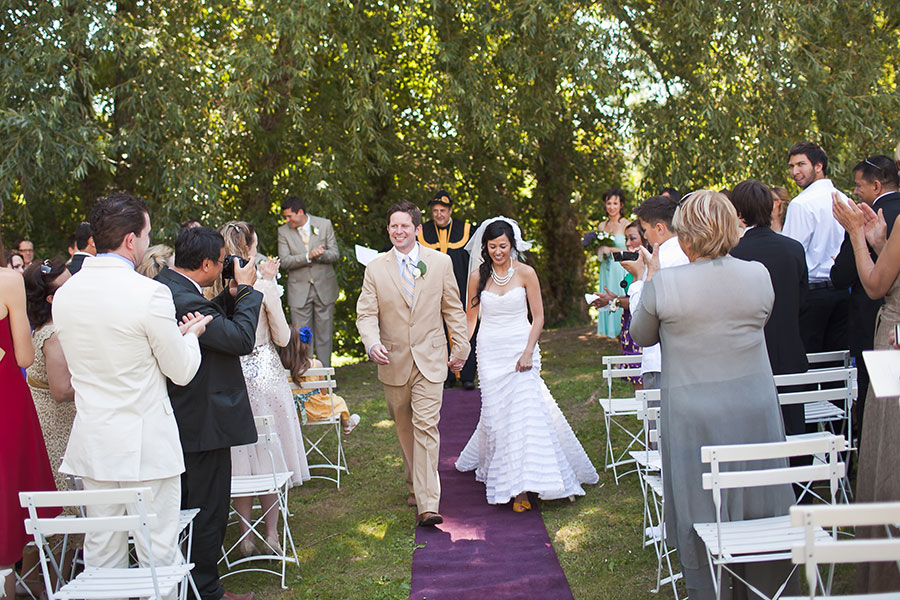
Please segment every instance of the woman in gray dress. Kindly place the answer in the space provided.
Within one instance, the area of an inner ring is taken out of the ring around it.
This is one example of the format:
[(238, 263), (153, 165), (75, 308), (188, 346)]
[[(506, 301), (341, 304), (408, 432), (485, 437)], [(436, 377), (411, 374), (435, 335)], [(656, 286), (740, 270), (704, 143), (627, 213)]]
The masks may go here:
[[(661, 443), (667, 535), (674, 540), (691, 600), (716, 598), (705, 549), (693, 529), (693, 523), (716, 521), (711, 492), (702, 488), (701, 474), (709, 468), (700, 462), (700, 447), (707, 445), (756, 443), (785, 441), (782, 417), (767, 353), (763, 329), (773, 307), (774, 293), (767, 270), (759, 263), (742, 261), (726, 254), (739, 240), (738, 216), (725, 195), (705, 189), (692, 193), (677, 210), (672, 223), (681, 246), (692, 263), (658, 271), (658, 259), (641, 249), (648, 270), (641, 302), (633, 309), (631, 336), (642, 347), (660, 342), (662, 353), (661, 390)], [(789, 484), (725, 492), (722, 517), (726, 520), (752, 519), (786, 514), (795, 497)], [(742, 576), (761, 590), (772, 595), (790, 573), (789, 561), (745, 565)], [(735, 579), (733, 586), (734, 597), (743, 597), (748, 590)], [(722, 599), (731, 597), (727, 580), (723, 580)]]

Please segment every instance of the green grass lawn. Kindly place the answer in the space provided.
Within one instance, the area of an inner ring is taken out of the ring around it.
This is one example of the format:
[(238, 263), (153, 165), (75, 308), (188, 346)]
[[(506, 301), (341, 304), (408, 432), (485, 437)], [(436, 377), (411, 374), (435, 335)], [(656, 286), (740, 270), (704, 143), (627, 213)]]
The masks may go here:
[[(239, 574), (224, 580), (228, 589), (239, 592), (254, 590), (261, 599), (315, 598), (342, 599), (404, 599), (409, 595), (414, 535), (415, 510), (405, 505), (406, 490), (402, 480), (402, 464), (393, 424), (388, 417), (381, 388), (372, 362), (341, 365), (337, 370), (338, 392), (346, 399), (351, 411), (360, 413), (363, 423), (344, 441), (351, 474), (344, 476), (340, 491), (332, 483), (316, 479), (290, 491), (291, 526), (300, 559), (300, 567), (288, 566), (288, 590), (281, 590), (275, 575)], [(576, 599), (618, 599), (671, 598), (670, 588), (656, 595), (649, 592), (655, 586), (656, 560), (652, 549), (641, 546), (642, 498), (636, 475), (632, 474), (615, 484), (611, 473), (602, 472), (605, 437), (602, 414), (593, 394), (603, 385), (601, 356), (621, 353), (617, 342), (594, 335), (592, 326), (545, 331), (541, 339), (544, 379), (600, 474), (599, 484), (586, 487), (587, 495), (571, 503), (567, 500), (544, 502), (541, 507), (547, 529)], [(845, 589), (852, 572), (841, 570), (837, 589)], [(617, 382), (618, 395), (626, 395), (632, 388), (624, 382)]]

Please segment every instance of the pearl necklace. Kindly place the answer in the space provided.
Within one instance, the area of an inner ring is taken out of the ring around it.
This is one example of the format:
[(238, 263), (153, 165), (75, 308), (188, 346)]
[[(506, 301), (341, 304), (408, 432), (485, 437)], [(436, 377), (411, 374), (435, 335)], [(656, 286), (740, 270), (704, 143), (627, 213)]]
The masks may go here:
[(491, 271), (491, 278), (497, 285), (501, 287), (507, 285), (511, 279), (514, 274), (515, 270), (510, 266), (506, 275), (502, 277), (497, 275), (492, 266)]

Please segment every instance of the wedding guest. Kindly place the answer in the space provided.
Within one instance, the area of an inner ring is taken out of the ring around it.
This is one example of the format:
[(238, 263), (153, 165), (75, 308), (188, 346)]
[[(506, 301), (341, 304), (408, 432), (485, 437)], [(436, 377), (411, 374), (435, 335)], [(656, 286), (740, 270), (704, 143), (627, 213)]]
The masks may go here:
[[(85, 490), (148, 487), (153, 493), (147, 509), (159, 517), (148, 540), (138, 530), (134, 537), (139, 562), (146, 566), (151, 552), (156, 566), (174, 565), (182, 559), (178, 546), (181, 480), (184, 464), (179, 442), (177, 425), (165, 386), (165, 377), (184, 383), (192, 380), (202, 362), (197, 337), (203, 334), (208, 319), (200, 315), (186, 315), (179, 326), (170, 291), (163, 286), (134, 272), (134, 265), (140, 262), (149, 244), (151, 225), (148, 208), (140, 198), (117, 192), (97, 201), (90, 214), (91, 229), (99, 255), (85, 262), (78, 275), (56, 290), (52, 304), (52, 320), (68, 366), (75, 395), (76, 413), (60, 472), (81, 477)], [(128, 536), (122, 533), (87, 533), (84, 543), (84, 560), (87, 567), (125, 568), (128, 564)], [(121, 505), (91, 506), (86, 516), (100, 518), (124, 513)]]
[[(621, 326), (618, 338), (623, 355), (642, 355), (642, 349), (632, 339), (630, 333), (630, 326), (632, 315), (630, 309), (630, 302), (627, 294), (616, 294), (608, 288), (604, 288), (592, 305), (598, 308), (608, 306), (613, 299), (615, 305), (622, 308)], [(637, 252), (645, 243), (641, 234), (641, 226), (635, 221), (628, 224), (624, 229), (625, 241), (625, 250), (633, 252)], [(625, 276), (619, 283), (618, 287), (624, 292), (635, 281), (631, 273), (625, 272)], [(627, 377), (624, 379), (632, 384), (634, 390), (644, 389), (641, 376)], [(628, 365), (629, 368), (637, 366), (637, 362), (633, 365)]]
[[(21, 490), (48, 491), (56, 489), (39, 422), (29, 390), (20, 370), (30, 366), (34, 360), (34, 349), (31, 342), (27, 315), (25, 286), (22, 276), (7, 269), (0, 268), (0, 390), (0, 415), (0, 455), (3, 459), (0, 463), (0, 565), (0, 571), (11, 569), (22, 558), (23, 550), (30, 538), (23, 525), (29, 513), (20, 506), (18, 495)], [(15, 598), (15, 574), (8, 574), (3, 583), (3, 594), (8, 598)], [(59, 511), (42, 511), (41, 516), (54, 517)], [(0, 256), (2, 256), (2, 239), (0, 239)]]
[(149, 247), (146, 252), (143, 259), (136, 268), (137, 272), (144, 276), (153, 279), (164, 267), (174, 268), (174, 251), (171, 247), (162, 244), (158, 244)]
[(77, 249), (75, 241), (75, 236), (76, 235), (72, 234), (67, 237), (66, 242), (67, 251), (69, 258), (66, 264), (69, 264)]
[[(624, 215), (626, 203), (625, 192), (619, 188), (614, 187), (606, 190), (603, 194), (603, 199), (606, 217), (600, 224), (598, 229), (613, 237), (614, 247), (601, 245), (598, 250), (598, 256), (601, 260), (598, 276), (598, 290), (602, 292), (607, 288), (615, 288), (627, 273), (620, 263), (612, 260), (612, 252), (624, 250), (626, 241), (624, 230), (629, 221)], [(599, 310), (598, 316), (597, 334), (609, 337), (617, 337), (621, 329), (621, 315), (618, 310)]]
[(808, 268), (809, 288), (805, 303), (801, 308), (800, 327), (806, 353), (834, 350), (845, 350), (848, 346), (847, 328), (849, 296), (848, 288), (837, 288), (830, 279), (830, 270), (843, 242), (843, 231), (831, 212), (831, 194), (837, 191), (828, 176), (828, 159), (824, 150), (813, 142), (804, 141), (796, 144), (789, 150), (789, 169), (792, 178), (803, 191), (791, 201), (787, 209), (783, 234), (796, 240), (804, 246)]
[[(253, 416), (272, 415), (275, 422), (274, 428), (278, 438), (273, 450), (276, 471), (293, 471), (291, 485), (301, 485), (310, 475), (298, 416), (294, 404), (290, 386), (285, 376), (276, 346), (283, 347), (289, 343), (291, 332), (282, 308), (280, 287), (275, 282), (279, 264), (277, 259), (265, 257), (260, 264), (257, 260), (258, 239), (252, 224), (242, 221), (231, 221), (220, 227), (219, 232), (224, 240), (227, 255), (239, 256), (254, 265), (259, 264), (258, 275), (253, 287), (263, 295), (253, 351), (240, 359)], [(267, 455), (258, 452), (254, 446), (238, 446), (231, 449), (232, 475), (254, 475), (271, 473), (273, 467)], [(279, 510), (276, 505), (277, 494), (260, 496), (260, 502), (265, 518), (267, 548), (262, 549), (264, 554), (282, 554), (278, 533)], [(251, 522), (252, 497), (234, 498), (235, 509), (242, 518), (238, 520), (242, 535), (246, 533)], [(244, 557), (260, 553), (251, 534), (241, 541), (239, 548)], [(225, 284), (218, 280), (209, 292), (221, 292)]]
[(30, 266), (34, 259), (34, 246), (33, 242), (27, 239), (22, 239), (17, 242), (16, 248), (24, 261), (24, 267)]
[(27, 370), (27, 380), (40, 422), (51, 467), (54, 471), (57, 489), (67, 490), (65, 475), (57, 470), (61, 464), (75, 417), (75, 394), (67, 364), (52, 318), (52, 305), (54, 296), (59, 289), (71, 276), (62, 260), (33, 262), (25, 273), (28, 319), (33, 330), (32, 339), (35, 350), (35, 361)]
[(323, 365), (330, 366), (333, 341), (334, 304), (338, 297), (338, 287), (333, 265), (341, 259), (331, 220), (308, 214), (305, 201), (297, 197), (290, 197), (282, 203), (282, 212), (287, 222), (278, 228), (278, 252), (282, 266), (288, 273), (287, 291), (292, 324), (309, 324), (313, 332), (313, 350)]
[[(731, 201), (746, 229), (738, 244), (730, 251), (731, 255), (742, 260), (759, 262), (767, 269), (774, 292), (774, 302), (770, 316), (764, 328), (767, 351), (773, 374), (799, 373), (807, 371), (808, 364), (799, 326), (799, 313), (808, 289), (807, 265), (803, 248), (796, 240), (777, 234), (769, 227), (773, 208), (773, 196), (769, 188), (757, 180), (746, 180), (735, 186)], [(803, 404), (781, 406), (786, 435), (801, 434), (807, 432)]]
[[(648, 272), (640, 303), (634, 309), (631, 331), (634, 340), (645, 347), (660, 342), (662, 350), (661, 399), (661, 454), (663, 462), (666, 531), (674, 538), (690, 600), (715, 599), (716, 595), (705, 549), (692, 524), (717, 520), (711, 495), (701, 484), (700, 448), (707, 445), (776, 442), (785, 439), (776, 391), (772, 379), (763, 330), (775, 300), (770, 277), (764, 266), (726, 255), (740, 238), (736, 210), (723, 194), (701, 189), (689, 195), (674, 214), (672, 225), (691, 264), (661, 270), (658, 258), (641, 250)], [(785, 515), (795, 498), (790, 485), (726, 491), (723, 503), (729, 507), (725, 518), (737, 520)], [(792, 570), (789, 560), (744, 565), (743, 578), (771, 596)], [(745, 587), (736, 577), (732, 582), (735, 590)], [(728, 581), (720, 583), (727, 590)]]
[[(689, 262), (672, 227), (672, 220), (679, 201), (668, 196), (661, 195), (649, 198), (635, 210), (644, 233), (644, 238), (652, 246), (660, 268), (668, 268), (686, 264)], [(644, 389), (658, 389), (660, 382), (661, 360), (660, 345), (655, 343), (643, 348), (641, 375)], [(629, 303), (633, 317), (640, 303), (647, 271), (644, 260), (640, 258), (636, 261), (626, 261), (621, 264), (633, 277), (635, 281), (628, 288)]]
[[(870, 298), (858, 276), (852, 243), (848, 232), (831, 269), (831, 277), (836, 286), (850, 288), (848, 325), (848, 338), (850, 353), (854, 357), (858, 375), (858, 399), (854, 406), (855, 412), (854, 424), (858, 434), (864, 419), (864, 412), (869, 382), (868, 370), (862, 356), (863, 351), (873, 349), (873, 344), (878, 310), (884, 304), (883, 300)], [(889, 156), (879, 155), (861, 160), (853, 169), (855, 184), (854, 193), (860, 201), (872, 207), (874, 212), (882, 211), (886, 226), (886, 236), (890, 236), (896, 219), (900, 214), (900, 180), (895, 162)], [(868, 246), (873, 261), (877, 259), (874, 249)]]
[[(900, 236), (892, 235), (886, 238), (886, 222), (865, 202), (856, 205), (835, 194), (833, 198), (833, 214), (849, 235), (860, 282), (871, 299), (884, 298), (884, 304), (879, 308), (876, 320), (873, 349), (887, 349), (891, 347), (890, 336), (894, 325), (900, 322)], [(897, 398), (876, 398), (871, 386), (868, 391), (859, 456), (857, 483), (857, 502), (900, 502), (900, 479), (897, 468), (900, 457), (900, 405)], [(900, 591), (900, 575), (894, 563), (864, 563), (857, 568), (857, 592), (863, 594)], [(883, 531), (872, 528), (857, 528), (857, 535), (863, 537), (884, 537)], [(877, 260), (873, 261), (868, 245), (872, 247), (877, 255)], [(890, 532), (895, 538), (900, 532), (896, 527)]]
[(90, 257), (95, 256), (97, 252), (91, 232), (90, 223), (85, 223), (80, 224), (76, 230), (75, 241), (77, 250), (74, 254), (68, 266), (69, 272), (73, 275), (80, 270), (86, 257)]
[(25, 269), (25, 265), (23, 257), (17, 251), (5, 251), (6, 267), (20, 274), (24, 274)]
[(163, 268), (155, 279), (170, 288), (178, 316), (199, 313), (212, 317), (200, 342), (203, 359), (195, 377), (188, 382), (170, 380), (167, 385), (177, 421), (185, 467), (182, 483), (182, 507), (201, 509), (195, 518), (191, 550), (192, 575), (202, 600), (254, 600), (254, 593), (237, 594), (224, 590), (219, 578), (218, 565), (230, 508), (231, 448), (256, 442), (257, 434), (241, 364), (240, 357), (253, 351), (263, 295), (252, 287), (256, 279), (255, 264), (241, 266), (237, 258), (233, 260), (234, 280), (227, 289), (210, 301), (203, 296), (202, 289), (211, 285), (221, 276), (226, 255), (223, 237), (217, 232), (204, 226), (182, 230), (175, 240), (175, 268)]
[[(348, 436), (360, 422), (360, 415), (350, 413), (345, 401), (342, 397), (326, 389), (313, 389), (301, 394), (295, 394), (293, 398), (301, 403), (308, 420), (317, 421), (328, 419), (335, 415), (340, 415), (343, 434)], [(308, 326), (298, 329), (292, 326), (290, 340), (286, 346), (279, 349), (280, 358), (283, 366), (290, 371), (290, 375), (295, 384), (299, 385), (305, 382), (322, 380), (322, 377), (307, 377), (303, 375), (309, 368), (322, 368), (321, 362), (311, 357), (310, 343), (312, 334)]]
[(790, 197), (786, 188), (782, 186), (770, 186), (773, 198), (773, 208), (770, 221), (771, 221), (770, 228), (777, 233), (781, 233), (783, 229), (786, 211), (790, 201)]
[[(32, 339), (35, 350), (35, 361), (27, 370), (26, 378), (40, 423), (48, 456), (58, 490), (62, 491), (68, 489), (65, 475), (58, 471), (68, 442), (76, 412), (73, 389), (67, 363), (52, 321), (52, 304), (55, 293), (71, 276), (62, 259), (50, 261), (46, 259), (29, 266), (24, 275), (26, 290), (28, 319), (33, 330)], [(81, 545), (79, 541), (70, 537), (65, 558), (55, 552), (65, 577), (71, 564), (75, 544)], [(35, 593), (43, 587), (38, 566), (36, 580), (24, 580), (24, 584)], [(38, 558), (36, 553), (32, 556), (27, 553), (23, 558), (23, 571), (28, 571), (30, 566), (37, 564)], [(76, 514), (74, 509), (67, 509), (65, 514)]]

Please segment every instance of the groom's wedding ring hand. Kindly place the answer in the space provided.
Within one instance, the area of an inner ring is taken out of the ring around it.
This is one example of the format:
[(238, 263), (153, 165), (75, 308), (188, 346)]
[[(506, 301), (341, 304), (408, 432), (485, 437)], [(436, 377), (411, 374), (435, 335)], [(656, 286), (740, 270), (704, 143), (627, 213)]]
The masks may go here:
[(462, 360), (457, 358), (450, 358), (447, 363), (450, 370), (455, 373), (459, 373), (462, 369), (465, 363), (466, 362)]
[(369, 351), (369, 356), (372, 361), (379, 365), (386, 365), (390, 363), (388, 353), (385, 347), (380, 344), (375, 344)]

